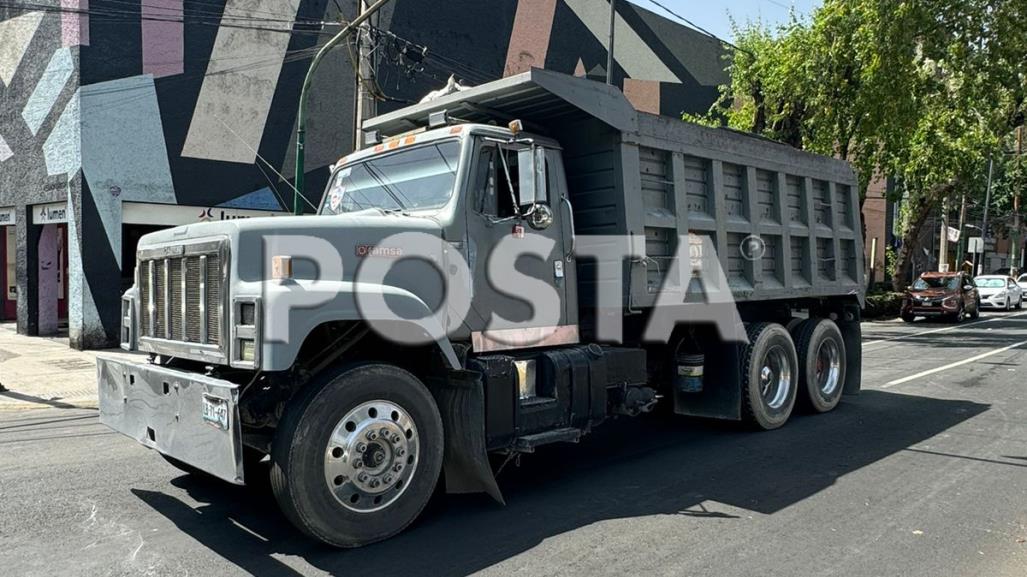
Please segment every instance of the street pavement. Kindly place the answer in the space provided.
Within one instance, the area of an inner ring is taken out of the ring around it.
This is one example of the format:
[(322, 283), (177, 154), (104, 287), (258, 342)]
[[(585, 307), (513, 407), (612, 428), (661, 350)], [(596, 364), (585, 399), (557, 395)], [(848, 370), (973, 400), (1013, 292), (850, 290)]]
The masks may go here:
[(97, 407), (96, 356), (100, 354), (126, 359), (143, 359), (146, 355), (138, 353), (129, 353), (119, 349), (100, 351), (79, 351), (69, 348), (68, 337), (28, 337), (16, 334), (16, 325), (12, 322), (0, 323), (0, 424), (4, 419), (2, 413), (6, 411), (47, 407), (66, 408), (84, 407), (93, 408)]
[(77, 408), (0, 411), (0, 575), (375, 575), (543, 575), (882, 576), (1025, 576), (1027, 566), (1027, 314), (992, 313), (965, 324), (880, 322), (864, 324), (864, 391), (827, 415), (798, 415), (783, 429), (767, 433), (747, 432), (732, 424), (662, 417), (609, 422), (577, 445), (545, 447), (499, 477), (508, 504), (503, 508), (482, 496), (441, 496), (407, 532), (385, 542), (357, 550), (337, 551), (303, 538), (279, 514), (267, 489), (238, 487), (178, 472), (153, 452), (98, 425), (95, 410)]

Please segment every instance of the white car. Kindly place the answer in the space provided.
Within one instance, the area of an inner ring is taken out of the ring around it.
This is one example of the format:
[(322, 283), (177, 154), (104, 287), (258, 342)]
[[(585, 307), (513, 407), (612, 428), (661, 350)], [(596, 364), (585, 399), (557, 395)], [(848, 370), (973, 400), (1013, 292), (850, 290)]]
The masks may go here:
[(1023, 274), (1018, 277), (1017, 282), (1022, 291), (1027, 292), (1027, 274)]
[(975, 278), (975, 284), (978, 290), (981, 307), (1008, 310), (1013, 308), (1020, 309), (1023, 303), (1023, 290), (1019, 284), (1011, 278), (1003, 275), (983, 275)]

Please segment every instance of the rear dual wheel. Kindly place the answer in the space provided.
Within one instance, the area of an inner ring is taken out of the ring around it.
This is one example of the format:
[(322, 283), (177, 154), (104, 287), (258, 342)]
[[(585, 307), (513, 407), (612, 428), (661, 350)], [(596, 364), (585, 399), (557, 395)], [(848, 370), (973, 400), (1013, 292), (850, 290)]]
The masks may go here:
[(835, 408), (840, 401), (844, 389), (846, 362), (846, 351), (843, 338), (837, 325), (830, 319), (814, 319), (806, 321), (796, 328), (795, 337), (798, 356), (800, 401), (803, 406), (816, 412), (826, 412)]
[(795, 405), (798, 383), (798, 360), (794, 344), (788, 330), (782, 325), (775, 323), (753, 323), (746, 326), (749, 342), (744, 351), (742, 367), (742, 402), (744, 417), (751, 424), (759, 429), (770, 430), (783, 426), (790, 416)]

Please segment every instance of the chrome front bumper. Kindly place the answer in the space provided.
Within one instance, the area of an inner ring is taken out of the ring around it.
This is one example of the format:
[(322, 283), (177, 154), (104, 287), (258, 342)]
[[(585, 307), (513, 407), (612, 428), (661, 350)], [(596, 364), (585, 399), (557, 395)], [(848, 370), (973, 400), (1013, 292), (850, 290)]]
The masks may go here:
[(238, 405), (239, 386), (231, 382), (202, 375), (149, 364), (127, 362), (110, 358), (97, 357), (100, 421), (109, 427), (136, 440), (146, 446), (232, 483), (244, 484), (241, 435)]

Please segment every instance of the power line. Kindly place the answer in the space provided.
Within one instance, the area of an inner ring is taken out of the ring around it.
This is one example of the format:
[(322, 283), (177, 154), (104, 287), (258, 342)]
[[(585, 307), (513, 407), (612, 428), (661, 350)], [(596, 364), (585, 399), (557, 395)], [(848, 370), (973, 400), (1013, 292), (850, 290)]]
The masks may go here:
[(669, 14), (693, 29), (733, 49), (745, 52), (747, 51), (717, 36), (700, 26), (669, 8), (657, 0), (649, 0), (649, 2), (657, 6)]
[[(83, 9), (70, 7), (52, 6), (21, 2), (16, 3), (0, 1), (0, 8), (11, 8), (49, 13), (70, 14), (90, 17), (100, 23), (114, 23), (137, 24), (143, 21), (165, 22), (238, 29), (291, 34), (329, 34), (334, 32), (322, 30), (324, 26), (339, 24), (321, 21), (280, 21), (259, 18), (237, 17), (190, 16), (184, 13), (180, 16), (143, 15), (139, 12), (105, 9)], [(290, 28), (272, 28), (232, 23), (224, 20), (235, 20), (269, 24), (290, 23)], [(316, 26), (320, 29), (292, 29), (297, 25)]]

